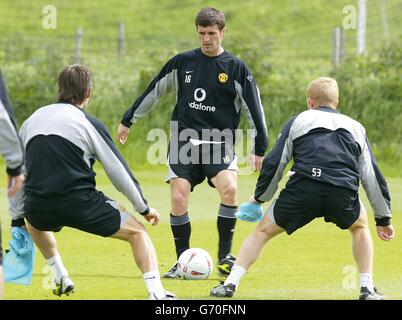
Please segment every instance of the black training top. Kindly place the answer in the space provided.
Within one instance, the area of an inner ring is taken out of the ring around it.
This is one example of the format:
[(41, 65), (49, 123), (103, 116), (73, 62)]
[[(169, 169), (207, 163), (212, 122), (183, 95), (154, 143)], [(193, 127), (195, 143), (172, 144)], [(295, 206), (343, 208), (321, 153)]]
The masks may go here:
[(377, 222), (386, 225), (391, 217), (390, 196), (386, 181), (380, 170), (366, 135), (366, 130), (359, 122), (327, 106), (322, 106), (303, 112), (289, 120), (282, 129), (274, 147), (264, 160), (255, 191), (255, 198), (260, 201), (270, 201), (274, 196), (287, 164), (292, 158), (294, 163), (291, 169), (295, 174), (323, 183), (352, 190), (358, 192), (361, 181), (374, 212)]
[(255, 147), (252, 152), (257, 155), (263, 156), (268, 146), (267, 133), (263, 108), (261, 103), (259, 91), (255, 81), (247, 65), (238, 58), (226, 51), (215, 57), (205, 56), (200, 48), (179, 54), (170, 59), (150, 84), (144, 93), (135, 101), (133, 105), (124, 115), (121, 123), (130, 128), (132, 124), (152, 110), (162, 95), (168, 91), (176, 92), (176, 104), (170, 120), (176, 122), (179, 132), (185, 129), (192, 129), (199, 134), (199, 139), (202, 140), (202, 130), (208, 130), (217, 129), (221, 130), (229, 129), (234, 135), (240, 120), (240, 110), (243, 108), (249, 121), (251, 128), (255, 130)]

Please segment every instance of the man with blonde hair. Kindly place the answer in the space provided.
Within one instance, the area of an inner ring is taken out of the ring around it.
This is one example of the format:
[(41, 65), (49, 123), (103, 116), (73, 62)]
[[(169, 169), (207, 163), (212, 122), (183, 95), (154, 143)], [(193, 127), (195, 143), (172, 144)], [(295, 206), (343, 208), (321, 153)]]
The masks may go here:
[(321, 77), (314, 80), (308, 85), (307, 92), (307, 97), (315, 101), (315, 105), (329, 105), (336, 109), (339, 101), (339, 91), (337, 83), (334, 79), (326, 77)]
[[(374, 212), (378, 236), (385, 241), (391, 240), (395, 235), (391, 221), (390, 197), (386, 182), (379, 169), (367, 138), (365, 129), (361, 124), (337, 111), (339, 93), (336, 80), (322, 77), (310, 82), (307, 91), (307, 99), (308, 109), (290, 120), (282, 129), (275, 146), (264, 161), (254, 194), (247, 203), (242, 205), (237, 215), (241, 219), (249, 221), (261, 221), (256, 228), (244, 242), (230, 274), (224, 283), (212, 289), (210, 295), (218, 297), (232, 297), (242, 277), (246, 271), (257, 259), (265, 244), (276, 235), (286, 231), (289, 235), (318, 217), (324, 217), (325, 221), (334, 223), (341, 229), (349, 229), (352, 236), (352, 249), (360, 274), (360, 300), (381, 300), (385, 297), (377, 291), (372, 281), (373, 246), (365, 210), (359, 199), (358, 190), (360, 179)], [(277, 199), (271, 204), (263, 217), (261, 203), (272, 200), (286, 166), (293, 157), (294, 163), (291, 177)]]

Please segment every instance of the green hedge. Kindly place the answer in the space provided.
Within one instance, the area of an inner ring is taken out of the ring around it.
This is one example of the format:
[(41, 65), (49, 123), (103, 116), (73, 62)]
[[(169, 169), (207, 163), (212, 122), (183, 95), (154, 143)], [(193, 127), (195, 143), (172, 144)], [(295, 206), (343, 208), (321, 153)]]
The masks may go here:
[(338, 81), (340, 88), (340, 104), (342, 112), (353, 117), (361, 122), (365, 126), (367, 133), (376, 155), (379, 159), (387, 165), (394, 168), (394, 173), (400, 175), (397, 167), (401, 168), (402, 150), (402, 112), (401, 108), (402, 94), (402, 84), (401, 80), (402, 68), (402, 47), (396, 42), (385, 46), (377, 56), (354, 57), (346, 60), (343, 64), (333, 75)]
[[(399, 175), (394, 164), (402, 162), (402, 134), (401, 130), (402, 114), (400, 110), (402, 98), (401, 66), (402, 62), (402, 48), (395, 42), (384, 47), (380, 54), (363, 57), (351, 57), (345, 60), (339, 69), (332, 73), (319, 66), (313, 67), (302, 64), (297, 67), (278, 67), (271, 61), (269, 53), (269, 43), (261, 42), (244, 46), (239, 47), (234, 43), (228, 43), (229, 51), (239, 56), (250, 66), (259, 85), (270, 135), (271, 147), (279, 130), (288, 118), (306, 109), (305, 91), (308, 83), (318, 76), (329, 75), (337, 78), (340, 89), (340, 102), (339, 109), (344, 113), (353, 117), (366, 127), (369, 138), (380, 161), (390, 168), (388, 174)], [(162, 66), (175, 52), (159, 51), (146, 56), (128, 57), (123, 61), (103, 59), (95, 56), (88, 58), (83, 62), (95, 71), (94, 96), (87, 110), (107, 124), (113, 136), (123, 113), (146, 87), (149, 82)], [(25, 62), (14, 62), (12, 57), (8, 56), (2, 68), (6, 78), (10, 97), (14, 107), (19, 125), (38, 107), (55, 102), (57, 95), (57, 72), (70, 61), (58, 51), (56, 46), (49, 45), (45, 55), (34, 55), (35, 50), (25, 50), (23, 57), (19, 56), (17, 60)], [(174, 96), (169, 96), (161, 99), (157, 107), (145, 118), (140, 120), (133, 129), (128, 143), (122, 150), (125, 156), (136, 166), (147, 166), (146, 153), (152, 142), (146, 142), (147, 134), (150, 128), (168, 129), (170, 116), (173, 108)], [(247, 122), (243, 118), (240, 126), (247, 128)]]

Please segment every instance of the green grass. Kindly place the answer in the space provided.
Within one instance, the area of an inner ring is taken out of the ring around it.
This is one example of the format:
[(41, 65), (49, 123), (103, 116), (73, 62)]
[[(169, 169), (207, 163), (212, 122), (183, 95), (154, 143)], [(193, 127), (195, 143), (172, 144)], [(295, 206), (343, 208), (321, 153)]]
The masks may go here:
[[(338, 79), (340, 87), (340, 111), (355, 118), (365, 126), (380, 164), (387, 162), (386, 175), (398, 176), (401, 163), (401, 132), (395, 123), (399, 123), (399, 85), (400, 63), (398, 45), (384, 50), (388, 58), (375, 63), (379, 49), (385, 41), (379, 5), (382, 1), (368, 1), (367, 36), (367, 59), (344, 60), (342, 72), (331, 73), (332, 29), (341, 25), (345, 15), (341, 9), (351, 4), (349, 0), (282, 1), (266, 0), (233, 1), (169, 0), (154, 1), (138, 0), (96, 1), (68, 0), (55, 0), (50, 3), (57, 9), (57, 30), (46, 30), (42, 28), (43, 7), (49, 3), (41, 0), (1, 0), (0, 5), (0, 64), (19, 126), (39, 107), (57, 101), (57, 74), (63, 65), (72, 63), (75, 50), (75, 30), (83, 27), (82, 62), (95, 72), (93, 98), (87, 110), (107, 125), (113, 136), (123, 114), (143, 91), (162, 66), (174, 54), (200, 46), (194, 24), (194, 16), (202, 6), (214, 5), (226, 13), (228, 30), (223, 43), (224, 48), (239, 57), (248, 64), (259, 86), (268, 126), (271, 146), (283, 124), (293, 115), (305, 110), (305, 88), (312, 79), (329, 74)], [(152, 112), (134, 126), (132, 133), (138, 138), (129, 140), (122, 152), (129, 162), (147, 167), (145, 153), (151, 142), (144, 143), (147, 134), (152, 127), (167, 130), (175, 96), (164, 96)], [(402, 0), (386, 0), (385, 4), (389, 25), (390, 39), (398, 43), (401, 29), (399, 14), (402, 4)], [(127, 45), (125, 59), (117, 57), (117, 27), (120, 21), (125, 21)], [(345, 30), (345, 57), (355, 57), (356, 29)], [(248, 128), (244, 116), (240, 128)]]
[[(316, 220), (290, 237), (283, 234), (272, 240), (265, 248), (259, 259), (242, 281), (236, 294), (236, 299), (356, 299), (359, 289), (343, 289), (344, 276), (343, 269), (349, 265), (355, 266), (351, 251), (351, 238), (348, 231), (340, 231), (334, 225), (325, 223), (321, 220)], [(105, 239), (66, 228), (56, 236), (63, 260), (77, 286), (77, 290), (74, 295), (64, 299), (146, 299), (146, 291), (140, 271), (134, 264), (129, 245), (114, 239)], [(369, 210), (370, 227), (374, 240), (375, 253), (374, 262), (374, 279), (377, 286), (391, 299), (402, 299), (401, 251), (402, 241), (399, 235), (402, 225), (402, 178), (392, 178), (387, 180), (391, 191), (394, 216), (393, 221), (397, 236), (392, 242), (383, 242), (376, 236), (373, 216), (364, 196), (363, 200)], [(156, 227), (147, 226), (157, 251), (161, 273), (167, 271), (175, 260), (173, 241), (171, 235), (168, 216), (170, 204), (169, 186), (164, 182), (165, 170), (147, 170), (136, 174), (151, 205), (161, 213), (162, 222)], [(217, 242), (216, 215), (219, 199), (216, 192), (205, 183), (195, 189), (191, 196), (189, 212), (192, 220), (192, 235), (191, 246), (205, 248), (216, 261)], [(49, 290), (44, 289), (42, 283), (47, 278), (43, 273), (45, 261), (37, 250), (32, 286), (27, 287), (11, 284), (5, 284), (5, 299), (56, 299)], [(208, 299), (209, 289), (217, 284), (220, 279), (215, 270), (210, 278), (204, 281), (163, 280), (164, 287), (178, 294), (179, 299)], [(102, 171), (98, 170), (98, 187), (108, 195), (118, 200), (129, 209), (131, 205), (112, 187)], [(239, 201), (245, 201), (253, 191), (256, 176), (240, 176), (239, 185)], [(239, 221), (235, 235), (233, 253), (237, 253), (242, 242), (256, 225)], [(7, 247), (9, 236), (9, 218), (6, 212), (6, 201), (3, 191), (0, 207), (3, 236), (3, 247)], [(0, 174), (1, 181), (5, 181), (4, 174)], [(358, 272), (355, 279), (358, 288)], [(145, 222), (142, 218), (136, 215), (139, 220)]]
[[(310, 66), (313, 70), (324, 64), (327, 69), (331, 67), (332, 28), (341, 26), (346, 14), (342, 12), (344, 7), (352, 3), (348, 0), (325, 1), (325, 0), (284, 2), (269, 0), (253, 0), (237, 2), (226, 0), (215, 1), (187, 0), (176, 1), (170, 0), (149, 1), (141, 0), (134, 1), (118, 0), (111, 2), (105, 0), (91, 1), (71, 0), (67, 2), (62, 0), (54, 0), (50, 3), (57, 9), (57, 30), (45, 30), (42, 25), (45, 14), (41, 11), (50, 2), (22, 0), (3, 0), (0, 4), (0, 42), (4, 41), (8, 50), (15, 45), (18, 49), (18, 37), (30, 39), (30, 48), (36, 48), (36, 54), (44, 54), (50, 42), (57, 39), (57, 48), (62, 49), (65, 56), (73, 57), (76, 28), (83, 28), (84, 32), (82, 51), (85, 60), (95, 56), (97, 60), (117, 54), (117, 29), (120, 21), (124, 21), (127, 41), (126, 51), (130, 60), (135, 60), (141, 63), (155, 53), (165, 56), (167, 52), (174, 50), (187, 50), (199, 45), (193, 25), (195, 15), (201, 7), (210, 6), (217, 7), (225, 13), (228, 23), (227, 44), (236, 43), (245, 48), (255, 41), (266, 54), (274, 57), (273, 61), (283, 67), (289, 64)], [(368, 3), (367, 50), (377, 49), (384, 37), (383, 28), (378, 1)], [(400, 22), (397, 17), (401, 7), (401, 0), (388, 0), (385, 7), (388, 19), (390, 37), (395, 38), (400, 32)], [(355, 53), (356, 29), (345, 30), (345, 53)], [(16, 38), (16, 43), (8, 41)]]
[[(225, 12), (228, 24), (224, 47), (250, 64), (259, 82), (268, 120), (277, 127), (283, 121), (275, 118), (271, 101), (276, 89), (295, 92), (292, 85), (297, 79), (303, 88), (314, 77), (329, 73), (331, 67), (331, 29), (340, 26), (344, 17), (342, 9), (350, 0), (324, 1), (296, 1), (288, 2), (261, 0), (240, 1), (222, 0), (217, 2), (194, 0), (127, 1), (123, 0), (107, 1), (57, 0), (51, 2), (58, 10), (58, 30), (43, 30), (42, 25), (42, 8), (50, 2), (23, 0), (1, 0), (0, 5), (0, 63), (6, 75), (19, 75), (8, 79), (8, 86), (17, 117), (22, 121), (21, 107), (29, 103), (38, 106), (54, 101), (56, 92), (54, 77), (61, 65), (72, 61), (75, 29), (80, 27), (84, 29), (82, 52), (83, 62), (96, 70), (95, 93), (89, 111), (107, 122), (113, 134), (123, 112), (132, 102), (137, 92), (143, 89), (138, 81), (147, 82), (165, 60), (175, 52), (192, 49), (198, 42), (193, 23), (194, 16), (201, 7), (213, 5)], [(355, 299), (358, 291), (342, 289), (343, 267), (354, 264), (350, 248), (350, 235), (320, 221), (315, 221), (290, 237), (282, 235), (272, 241), (241, 283), (235, 298), (246, 299)], [(68, 299), (142, 299), (147, 296), (140, 272), (134, 264), (128, 244), (113, 240), (100, 238), (67, 228), (57, 235), (63, 259), (77, 285), (77, 293)], [(147, 226), (157, 249), (161, 272), (168, 270), (174, 261), (174, 249), (168, 219), (170, 203), (169, 188), (163, 181), (166, 172), (145, 167), (135, 156), (144, 144), (144, 139), (137, 139), (126, 147), (125, 154), (131, 163), (147, 171), (138, 172), (138, 178), (151, 205), (158, 209), (162, 216), (162, 223), (156, 227)], [(402, 222), (402, 178), (391, 178), (390, 184), (394, 217), (393, 221), (398, 237), (388, 244), (376, 238), (372, 214), (369, 219), (375, 246), (375, 279), (378, 286), (389, 298), (402, 299), (401, 241), (398, 235)], [(215, 192), (204, 183), (191, 195), (190, 212), (193, 223), (192, 246), (204, 247), (215, 258), (217, 249), (216, 214), (219, 200)], [(54, 299), (50, 292), (42, 288), (44, 260), (38, 252), (36, 260), (33, 283), (30, 287), (6, 284), (6, 299)], [(175, 292), (183, 299), (207, 299), (209, 289), (217, 284), (218, 277), (215, 272), (209, 280), (196, 282), (182, 281), (164, 281), (166, 288)], [(375, 52), (374, 48), (384, 42), (379, 9), (379, 1), (368, 2), (368, 20), (367, 43), (368, 53)], [(391, 39), (395, 39), (401, 31), (399, 15), (402, 0), (388, 0), (386, 3)], [(127, 40), (126, 60), (118, 61), (116, 51), (117, 25), (122, 19), (125, 23)], [(239, 183), (239, 201), (245, 201), (253, 190), (257, 176), (241, 176)], [(7, 205), (3, 189), (0, 204), (4, 248), (9, 238), (9, 219), (6, 209)], [(239, 222), (234, 241), (234, 253), (238, 252), (241, 243), (255, 225)], [(129, 208), (129, 204), (100, 173), (99, 188)], [(355, 52), (355, 30), (346, 30), (346, 52), (349, 56)], [(399, 176), (401, 164), (393, 163), (383, 170), (386, 175)], [(286, 102), (305, 98), (288, 96), (277, 108), (286, 109)], [(50, 64), (38, 71), (35, 61), (42, 58)], [(27, 90), (41, 79), (44, 88)], [(146, 120), (141, 128), (145, 131), (149, 126)], [(6, 179), (2, 171), (0, 179), (5, 185)], [(141, 72), (149, 72), (149, 76), (141, 76)], [(0, 169), (5, 167), (0, 159)], [(269, 74), (272, 80), (265, 82)]]

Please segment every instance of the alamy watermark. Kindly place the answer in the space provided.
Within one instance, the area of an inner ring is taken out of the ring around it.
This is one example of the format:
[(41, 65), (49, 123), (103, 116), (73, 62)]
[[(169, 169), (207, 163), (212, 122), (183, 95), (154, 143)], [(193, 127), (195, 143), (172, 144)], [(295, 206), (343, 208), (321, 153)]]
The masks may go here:
[(355, 5), (347, 5), (343, 7), (342, 12), (344, 14), (345, 14), (342, 25), (345, 30), (353, 29), (357, 29), (357, 9)]
[(56, 288), (56, 282), (55, 284), (56, 275), (54, 269), (48, 265), (46, 265), (42, 270), (42, 274), (43, 272), (44, 276), (42, 280), (42, 287), (47, 290), (49, 289), (53, 289), (52, 290)]
[(57, 29), (57, 10), (55, 6), (53, 5), (47, 5), (43, 7), (42, 12), (45, 16), (43, 18), (42, 23), (43, 29), (49, 30), (53, 30)]
[(356, 266), (352, 265), (347, 265), (343, 268), (342, 273), (345, 275), (343, 279), (342, 285), (343, 289), (348, 290), (355, 290), (357, 287), (357, 280), (358, 272)]
[(159, 128), (152, 129), (148, 132), (147, 141), (155, 142), (147, 149), (147, 161), (151, 164), (166, 164), (168, 155), (170, 164), (226, 164), (231, 165), (235, 160), (240, 174), (244, 175), (253, 173), (252, 167), (248, 166), (249, 160), (248, 154), (253, 152), (256, 132), (253, 128), (245, 130), (241, 129), (232, 130), (228, 129), (221, 130), (215, 129), (202, 129), (201, 132), (191, 128), (179, 129), (178, 121), (172, 121), (169, 135), (163, 130)]

